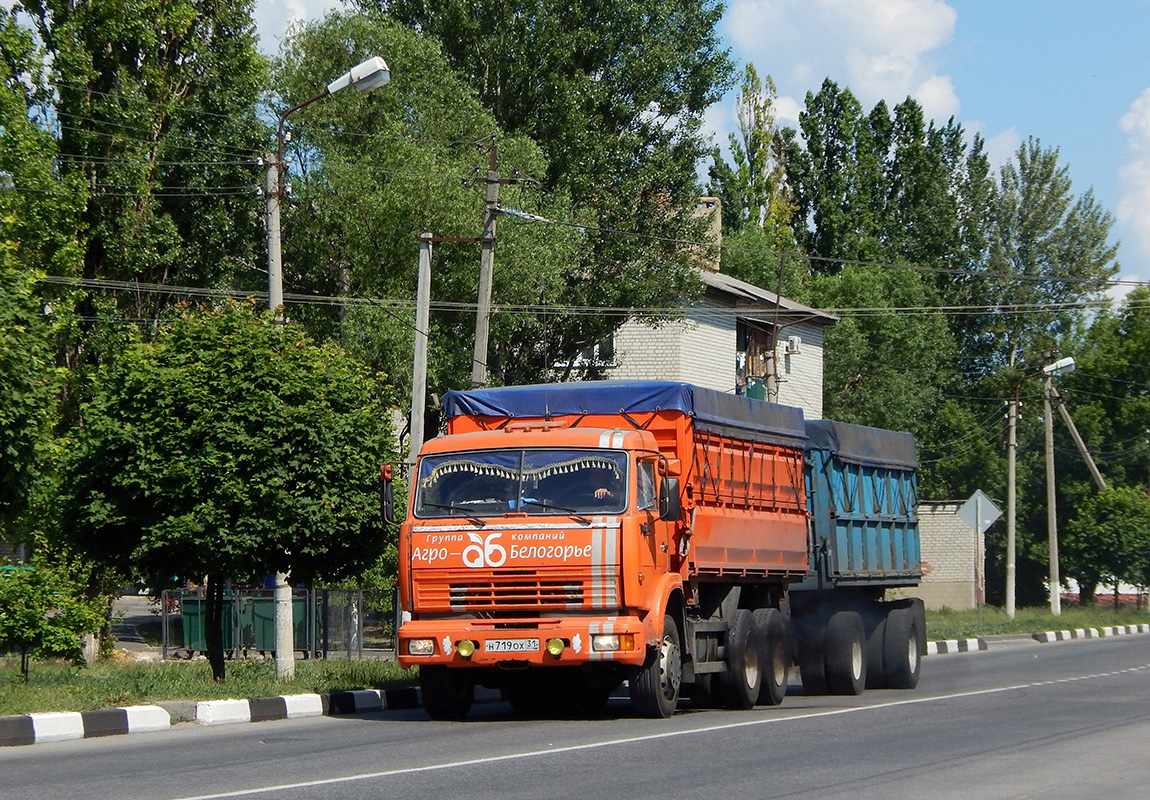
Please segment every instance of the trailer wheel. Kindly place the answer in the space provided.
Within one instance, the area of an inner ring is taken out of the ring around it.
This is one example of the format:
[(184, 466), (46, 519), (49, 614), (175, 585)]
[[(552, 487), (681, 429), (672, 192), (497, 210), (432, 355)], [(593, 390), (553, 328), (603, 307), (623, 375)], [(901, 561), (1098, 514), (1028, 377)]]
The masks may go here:
[(474, 682), (464, 669), (450, 669), (442, 665), (427, 665), (420, 667), (419, 676), (423, 706), (429, 717), (435, 720), (462, 720), (468, 715), (474, 696)]
[(891, 608), (887, 617), (883, 641), (884, 649), (883, 658), (886, 682), (889, 687), (895, 689), (914, 689), (918, 683), (921, 663), (920, 638), (917, 616), (913, 607), (905, 606)]
[(826, 653), (825, 664), (827, 684), (830, 693), (838, 695), (860, 695), (864, 689), (866, 682), (866, 662), (864, 629), (860, 615), (852, 611), (839, 611), (831, 616), (826, 632)]
[(826, 617), (820, 612), (793, 619), (797, 641), (797, 659), (804, 691), (807, 696), (824, 695), (828, 693), (825, 663)]
[(786, 694), (788, 679), (789, 657), (787, 643), (786, 621), (782, 613), (776, 608), (760, 608), (753, 612), (753, 626), (759, 648), (759, 660), (761, 676), (761, 684), (757, 700), (758, 705), (779, 705)]
[(752, 611), (740, 608), (736, 613), (734, 624), (729, 628), (724, 653), (727, 670), (721, 674), (722, 695), (725, 706), (734, 709), (751, 709), (758, 700), (762, 678), (759, 659), (760, 649), (753, 622)]
[(663, 633), (659, 647), (649, 650), (644, 666), (630, 683), (630, 694), (633, 707), (641, 716), (651, 718), (668, 718), (674, 713), (678, 700), (682, 670), (680, 637), (677, 625), (673, 617), (666, 615), (664, 619)]
[[(881, 606), (876, 605), (868, 608), (868, 617), (864, 617), (864, 626), (866, 630), (866, 639), (865, 650), (867, 665), (866, 689), (879, 689), (888, 688), (887, 672), (884, 661), (884, 656), (886, 644), (885, 633), (887, 622), (887, 610)], [(877, 619), (869, 616), (871, 614), (877, 615)]]

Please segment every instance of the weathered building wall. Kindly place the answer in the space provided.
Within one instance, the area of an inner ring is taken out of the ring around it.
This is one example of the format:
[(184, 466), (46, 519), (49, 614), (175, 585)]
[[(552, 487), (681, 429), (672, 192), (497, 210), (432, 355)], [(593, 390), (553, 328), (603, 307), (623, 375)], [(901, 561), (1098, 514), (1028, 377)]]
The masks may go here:
[(962, 610), (976, 608), (981, 593), (979, 584), (983, 579), (984, 536), (978, 536), (957, 514), (962, 502), (923, 503), (918, 506), (919, 528), (924, 576), (921, 585), (915, 589), (900, 590), (899, 595), (921, 597), (928, 609), (948, 608)]

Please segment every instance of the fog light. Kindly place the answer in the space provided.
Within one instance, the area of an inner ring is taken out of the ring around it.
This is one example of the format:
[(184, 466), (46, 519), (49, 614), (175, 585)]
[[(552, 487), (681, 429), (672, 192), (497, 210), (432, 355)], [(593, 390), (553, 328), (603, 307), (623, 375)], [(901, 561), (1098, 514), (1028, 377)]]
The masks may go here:
[(407, 645), (407, 650), (408, 654), (417, 656), (430, 655), (434, 653), (434, 639), (409, 639)]
[(592, 636), (592, 649), (596, 651), (622, 651), (634, 649), (634, 634), (597, 634)]
[(456, 644), (456, 652), (463, 658), (467, 659), (472, 656), (476, 649), (476, 643), (470, 640), (465, 639)]
[(547, 641), (546, 649), (549, 654), (557, 658), (561, 655), (565, 648), (565, 645), (562, 639), (557, 638), (553, 638)]

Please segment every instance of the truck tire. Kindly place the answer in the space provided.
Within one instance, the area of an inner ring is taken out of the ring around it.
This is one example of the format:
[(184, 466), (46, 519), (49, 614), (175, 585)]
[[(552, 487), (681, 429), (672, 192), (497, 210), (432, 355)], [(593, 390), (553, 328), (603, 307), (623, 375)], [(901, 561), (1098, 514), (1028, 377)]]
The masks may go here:
[(648, 651), (646, 662), (630, 683), (630, 694), (633, 707), (639, 715), (650, 718), (667, 718), (673, 715), (677, 705), (681, 681), (682, 667), (680, 637), (677, 625), (673, 617), (665, 614), (662, 637), (659, 646)]
[(887, 610), (877, 605), (867, 611), (872, 615), (877, 615), (877, 620), (872, 617), (864, 619), (864, 625), (866, 632), (867, 689), (880, 689), (887, 688), (887, 675), (884, 660)]
[(469, 674), (464, 669), (450, 669), (442, 665), (427, 665), (420, 667), (419, 676), (423, 706), (429, 717), (435, 720), (462, 720), (468, 715), (474, 696), (474, 682)]
[(761, 681), (757, 704), (775, 706), (781, 703), (786, 694), (790, 661), (787, 643), (787, 625), (784, 615), (776, 608), (760, 608), (753, 612), (753, 626), (758, 644)]
[(797, 658), (804, 692), (807, 696), (824, 695), (828, 693), (825, 664), (826, 617), (820, 613), (814, 613), (792, 620), (795, 627)]
[(743, 710), (753, 708), (759, 697), (762, 675), (760, 667), (760, 648), (754, 625), (752, 612), (747, 609), (737, 609), (734, 624), (729, 628), (724, 652), (726, 671), (721, 673), (722, 697), (726, 707)]
[(839, 611), (832, 615), (826, 628), (826, 642), (825, 665), (827, 685), (830, 693), (838, 695), (860, 695), (866, 686), (866, 660), (864, 628), (860, 615), (853, 611)]
[(921, 637), (918, 628), (918, 617), (913, 606), (896, 606), (888, 612), (883, 640), (884, 648), (883, 659), (886, 684), (890, 689), (914, 689), (918, 684), (922, 654), (920, 648)]

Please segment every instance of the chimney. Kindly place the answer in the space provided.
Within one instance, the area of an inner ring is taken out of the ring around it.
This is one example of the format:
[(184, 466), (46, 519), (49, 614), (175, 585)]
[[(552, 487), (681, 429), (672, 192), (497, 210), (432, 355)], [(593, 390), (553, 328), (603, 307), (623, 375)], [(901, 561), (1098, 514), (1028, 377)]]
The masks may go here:
[[(695, 216), (710, 221), (706, 234), (706, 241), (716, 245), (721, 245), (722, 238), (721, 202), (718, 197), (701, 197), (694, 211)], [(721, 250), (717, 247), (697, 247), (696, 252), (696, 261), (698, 267), (714, 272), (720, 272)]]

